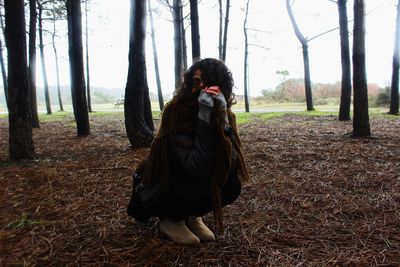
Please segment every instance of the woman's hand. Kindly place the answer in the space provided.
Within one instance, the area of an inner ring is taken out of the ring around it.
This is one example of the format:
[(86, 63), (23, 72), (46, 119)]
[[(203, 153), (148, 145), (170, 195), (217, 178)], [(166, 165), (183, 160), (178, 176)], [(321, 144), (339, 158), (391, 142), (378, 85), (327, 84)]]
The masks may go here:
[[(226, 111), (227, 104), (224, 95), (222, 94), (219, 86), (211, 86), (209, 87), (204, 88), (206, 89), (201, 90), (200, 94), (198, 98), (198, 101), (200, 105), (199, 108), (199, 118), (208, 123), (210, 123), (211, 113), (212, 115), (214, 104), (215, 106), (214, 102), (221, 108)], [(228, 122), (227, 116), (225, 114), (225, 121)]]
[(216, 96), (222, 93), (221, 92), (221, 91), (219, 86), (209, 86), (211, 87), (206, 87), (204, 90), (204, 91), (212, 96)]
[(227, 105), (224, 95), (222, 94), (219, 86), (209, 86), (211, 87), (207, 87), (203, 90), (208, 94), (211, 95), (213, 98), (219, 105), (221, 107), (224, 109), (226, 109), (226, 105)]

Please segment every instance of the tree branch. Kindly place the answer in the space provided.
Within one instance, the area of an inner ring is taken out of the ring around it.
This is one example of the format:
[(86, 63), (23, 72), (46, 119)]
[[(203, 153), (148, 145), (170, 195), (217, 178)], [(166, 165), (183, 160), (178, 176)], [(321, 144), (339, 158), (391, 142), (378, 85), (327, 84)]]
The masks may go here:
[(264, 46), (253, 44), (248, 44), (248, 46), (252, 46), (264, 49), (270, 51), (268, 50), (272, 50), (269, 48)]
[[(336, 27), (331, 29), (316, 35), (312, 37), (307, 39), (307, 42), (313, 41), (312, 40), (338, 29), (340, 29), (340, 27)], [(384, 5), (384, 3), (383, 3), (378, 6), (372, 9), (367, 13), (366, 12), (365, 16), (371, 15), (370, 14), (378, 9)], [(352, 19), (353, 20), (348, 20), (347, 23), (351, 22), (354, 20)], [(337, 1), (329, 0), (328, 1), (336, 2)]]
[(302, 44), (303, 45), (307, 43), (307, 41), (301, 32), (298, 26), (294, 16), (293, 13), (291, 6), (290, 0), (286, 0), (286, 5), (288, 14), (295, 32), (296, 35), (299, 40)]
[(278, 31), (266, 31), (260, 30), (253, 28), (247, 28), (247, 30), (251, 31), (264, 33), (268, 34), (272, 34), (280, 32)]

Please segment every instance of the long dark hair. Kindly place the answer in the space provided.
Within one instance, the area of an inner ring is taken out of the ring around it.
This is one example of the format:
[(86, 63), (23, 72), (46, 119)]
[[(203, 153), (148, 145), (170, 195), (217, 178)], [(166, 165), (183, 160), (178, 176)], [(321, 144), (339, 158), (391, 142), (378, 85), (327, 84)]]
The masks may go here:
[(180, 87), (175, 90), (174, 95), (172, 102), (177, 103), (182, 103), (197, 99), (199, 92), (193, 93), (192, 89), (194, 86), (193, 82), (193, 78), (194, 74), (197, 69), (202, 72), (201, 78), (205, 87), (207, 87), (215, 85), (219, 86), (226, 100), (228, 110), (235, 102), (235, 96), (232, 91), (234, 83), (231, 72), (223, 62), (219, 60), (212, 58), (206, 58), (196, 62), (185, 72), (183, 77), (183, 81)]

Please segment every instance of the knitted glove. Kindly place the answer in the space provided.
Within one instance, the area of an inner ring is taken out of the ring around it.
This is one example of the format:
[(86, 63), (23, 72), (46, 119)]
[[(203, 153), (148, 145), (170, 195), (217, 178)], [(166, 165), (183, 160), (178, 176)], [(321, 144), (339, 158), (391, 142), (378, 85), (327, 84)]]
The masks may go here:
[(218, 94), (218, 95), (214, 97), (215, 102), (217, 102), (220, 107), (224, 110), (226, 110), (227, 105), (224, 95), (222, 93)]
[(219, 95), (213, 96), (214, 101), (218, 104), (217, 105), (225, 112), (225, 118), (224, 118), (226, 126), (230, 125), (229, 124), (227, 113), (226, 114), (227, 104), (224, 95), (221, 93), (217, 94)]

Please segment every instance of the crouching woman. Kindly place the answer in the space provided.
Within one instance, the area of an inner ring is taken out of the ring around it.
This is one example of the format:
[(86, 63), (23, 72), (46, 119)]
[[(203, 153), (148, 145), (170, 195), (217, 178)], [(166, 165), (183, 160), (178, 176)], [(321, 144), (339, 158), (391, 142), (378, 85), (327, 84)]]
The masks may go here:
[(160, 217), (159, 230), (171, 240), (181, 244), (198, 244), (202, 241), (215, 241), (215, 235), (203, 222), (200, 218), (212, 210), (214, 218), (217, 227), (222, 228), (222, 207), (230, 204), (240, 195), (242, 183), (250, 180), (242, 154), (240, 140), (237, 132), (235, 116), (230, 109), (234, 99), (232, 92), (233, 82), (231, 73), (224, 63), (215, 59), (207, 58), (194, 63), (184, 75), (184, 80), (181, 86), (175, 93), (173, 98), (163, 109), (160, 127), (152, 144), (148, 158), (141, 163), (134, 174), (134, 186), (131, 199), (127, 210), (129, 215), (140, 221), (145, 221), (152, 216)]

